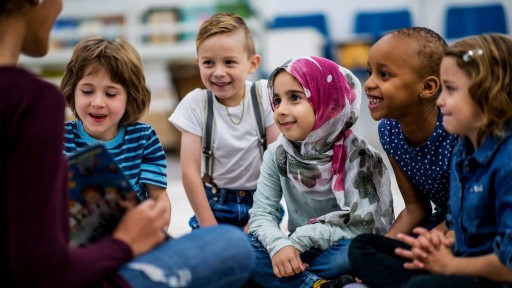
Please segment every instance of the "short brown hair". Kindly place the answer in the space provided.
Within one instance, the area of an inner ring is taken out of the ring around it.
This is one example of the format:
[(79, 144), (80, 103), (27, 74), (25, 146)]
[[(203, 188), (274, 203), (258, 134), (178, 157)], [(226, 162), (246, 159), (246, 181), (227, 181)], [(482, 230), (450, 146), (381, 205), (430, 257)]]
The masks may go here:
[(479, 143), (490, 133), (499, 136), (503, 134), (504, 126), (512, 120), (512, 40), (509, 36), (500, 34), (484, 34), (465, 38), (454, 43), (445, 50), (445, 57), (454, 57), (458, 67), (464, 71), (471, 78), (471, 83), (468, 89), (468, 93), (477, 106), (481, 111), (483, 115), (477, 135), (477, 142)]
[(255, 46), (252, 34), (246, 23), (243, 18), (238, 15), (234, 13), (223, 13), (225, 12), (215, 14), (205, 21), (201, 25), (196, 38), (196, 48), (197, 50), (204, 40), (218, 34), (229, 34), (241, 30), (244, 32), (245, 38), (246, 49), (249, 58), (256, 54)]
[(124, 40), (109, 40), (98, 37), (94, 37), (83, 40), (77, 45), (67, 66), (60, 87), (66, 99), (68, 105), (78, 120), (79, 118), (75, 106), (74, 92), (77, 84), (84, 76), (85, 70), (91, 65), (96, 65), (106, 70), (112, 81), (123, 86), (127, 93), (127, 99), (126, 110), (120, 121), (120, 125), (129, 125), (139, 120), (148, 110), (151, 98), (150, 91), (146, 85), (145, 78), (140, 57), (134, 47)]

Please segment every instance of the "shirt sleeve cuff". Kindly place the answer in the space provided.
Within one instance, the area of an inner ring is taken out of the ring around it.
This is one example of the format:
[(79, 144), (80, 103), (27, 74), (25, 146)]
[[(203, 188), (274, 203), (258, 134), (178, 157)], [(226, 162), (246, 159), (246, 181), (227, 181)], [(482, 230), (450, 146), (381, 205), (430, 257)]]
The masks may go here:
[(497, 236), (494, 242), (494, 251), (502, 263), (503, 263), (510, 269), (512, 269), (512, 231), (506, 231), (508, 232), (501, 233)]

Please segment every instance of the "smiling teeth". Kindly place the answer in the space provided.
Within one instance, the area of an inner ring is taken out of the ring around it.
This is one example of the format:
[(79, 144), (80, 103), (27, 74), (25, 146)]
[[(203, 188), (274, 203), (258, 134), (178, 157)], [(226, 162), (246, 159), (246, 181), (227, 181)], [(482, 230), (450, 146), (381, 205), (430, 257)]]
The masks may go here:
[(383, 101), (382, 99), (376, 98), (371, 98), (370, 100), (369, 98), (369, 102), (371, 105), (375, 105)]

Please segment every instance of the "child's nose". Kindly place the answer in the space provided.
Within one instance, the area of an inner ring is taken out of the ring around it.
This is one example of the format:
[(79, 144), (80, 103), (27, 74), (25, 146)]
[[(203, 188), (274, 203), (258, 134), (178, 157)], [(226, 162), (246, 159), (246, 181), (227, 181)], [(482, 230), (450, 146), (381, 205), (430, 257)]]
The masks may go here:
[(225, 73), (224, 68), (221, 66), (217, 66), (214, 71), (214, 75), (217, 76), (223, 76)]
[(444, 100), (443, 93), (441, 93), (436, 101), (437, 106), (439, 107), (443, 107), (444, 105)]
[(281, 102), (279, 106), (275, 108), (275, 112), (280, 115), (288, 114), (287, 113), (287, 107), (286, 103)]
[(92, 105), (95, 106), (103, 106), (104, 104), (104, 98), (100, 93), (96, 93), (93, 97), (92, 101)]
[(367, 93), (376, 87), (375, 86), (375, 85), (371, 76), (369, 76), (369, 77), (366, 81), (364, 85), (364, 89), (365, 93)]

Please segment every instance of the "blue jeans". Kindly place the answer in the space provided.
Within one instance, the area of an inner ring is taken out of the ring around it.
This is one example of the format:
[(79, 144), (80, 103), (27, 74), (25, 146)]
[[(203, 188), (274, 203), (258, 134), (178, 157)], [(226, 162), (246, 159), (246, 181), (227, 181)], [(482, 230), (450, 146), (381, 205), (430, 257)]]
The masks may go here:
[(348, 258), (348, 249), (351, 239), (340, 240), (327, 250), (323, 250), (313, 248), (300, 254), (302, 261), (309, 264), (309, 268), (304, 272), (293, 276), (280, 278), (274, 275), (270, 255), (266, 249), (255, 236), (248, 234), (253, 247), (256, 259), (254, 267), (251, 275), (251, 279), (261, 285), (267, 287), (291, 287), (295, 288), (302, 287), (311, 287), (316, 280), (323, 279), (334, 279), (349, 273), (350, 269)]
[[(256, 190), (237, 190), (220, 188), (213, 194), (212, 187), (204, 185), (205, 189), (210, 206), (216, 219), (219, 224), (223, 223), (237, 226), (243, 228), (248, 223), (249, 217), (248, 211), (252, 208), (253, 202), (253, 195)], [(200, 228), (199, 223), (195, 215), (189, 220), (189, 225), (192, 229), (196, 229)]]
[[(229, 224), (244, 228), (248, 222), (250, 217), (248, 211), (253, 207), (253, 196), (256, 190), (242, 190), (228, 189), (220, 188), (214, 194), (211, 187), (206, 185), (204, 186), (211, 209), (218, 223)], [(195, 215), (189, 219), (189, 226), (193, 229), (199, 229), (200, 225)], [(280, 217), (279, 222), (280, 224), (284, 216), (284, 207), (280, 204)]]
[(227, 225), (219, 225), (198, 230), (179, 238), (168, 240), (147, 253), (135, 258), (121, 267), (117, 273), (133, 287), (242, 287), (247, 281), (253, 266), (254, 255), (246, 235), (240, 229)]

